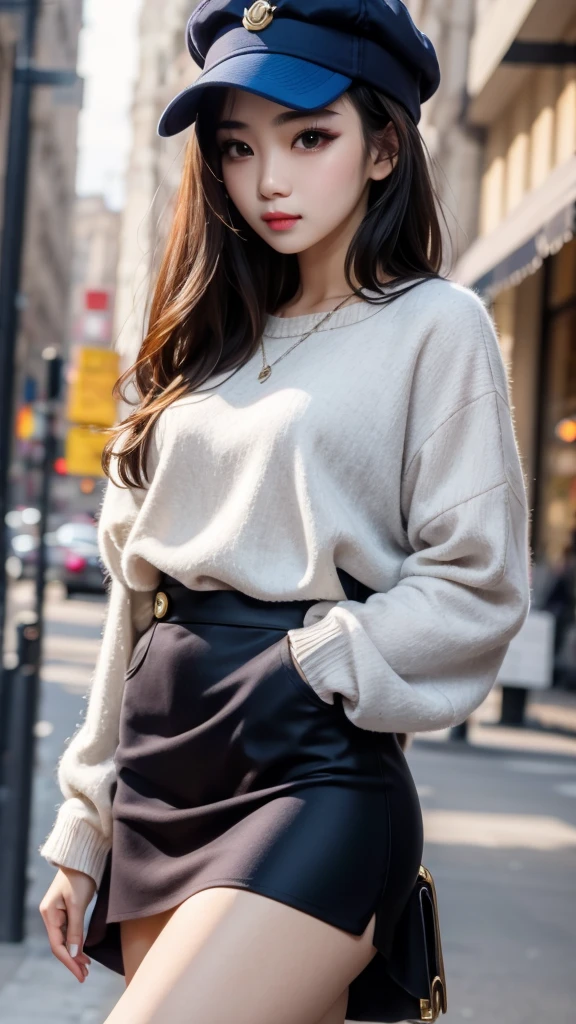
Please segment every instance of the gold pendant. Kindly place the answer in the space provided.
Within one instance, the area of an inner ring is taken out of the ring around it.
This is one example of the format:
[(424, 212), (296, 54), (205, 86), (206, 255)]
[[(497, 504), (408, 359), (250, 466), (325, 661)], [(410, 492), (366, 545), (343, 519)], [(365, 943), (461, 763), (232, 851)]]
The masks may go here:
[(266, 364), (260, 372), (258, 376), (258, 381), (263, 382), (269, 378), (271, 374), (272, 370), (270, 366)]
[(243, 26), (249, 31), (261, 31), (267, 27), (273, 20), (273, 12), (277, 9), (266, 0), (256, 0), (248, 9), (244, 9), (244, 15), (242, 21)]

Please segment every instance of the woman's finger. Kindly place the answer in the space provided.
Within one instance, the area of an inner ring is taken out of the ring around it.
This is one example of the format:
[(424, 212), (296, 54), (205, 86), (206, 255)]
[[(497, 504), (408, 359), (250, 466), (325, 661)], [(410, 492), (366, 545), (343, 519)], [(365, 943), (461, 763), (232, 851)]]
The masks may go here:
[(75, 898), (73, 892), (66, 897), (67, 922), (66, 939), (66, 945), (71, 957), (76, 960), (79, 954), (83, 954), (83, 940), (84, 910)]
[(67, 931), (67, 913), (65, 909), (52, 904), (44, 908), (41, 904), (40, 911), (46, 928), (51, 949), (54, 956), (68, 968), (80, 982), (83, 982), (86, 975), (81, 963), (77, 962), (70, 954), (66, 946), (65, 938)]

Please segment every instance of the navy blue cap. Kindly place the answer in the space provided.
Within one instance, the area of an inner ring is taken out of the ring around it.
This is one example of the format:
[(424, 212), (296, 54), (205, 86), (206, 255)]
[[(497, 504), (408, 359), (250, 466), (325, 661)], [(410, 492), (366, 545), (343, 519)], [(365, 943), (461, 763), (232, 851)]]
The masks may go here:
[(190, 54), (202, 72), (194, 83), (174, 98), (165, 109), (158, 124), (158, 135), (165, 137), (177, 134), (194, 123), (204, 89), (215, 86), (226, 86), (244, 89), (291, 108), (311, 111), (331, 103), (356, 80), (368, 84), (401, 103), (415, 122), (419, 121), (421, 104), (437, 90), (441, 78), (435, 48), (426, 35), (417, 29), (404, 3), (399, 0), (276, 0), (276, 4), (258, 0), (246, 9), (244, 0), (201, 0), (187, 23), (186, 40)]

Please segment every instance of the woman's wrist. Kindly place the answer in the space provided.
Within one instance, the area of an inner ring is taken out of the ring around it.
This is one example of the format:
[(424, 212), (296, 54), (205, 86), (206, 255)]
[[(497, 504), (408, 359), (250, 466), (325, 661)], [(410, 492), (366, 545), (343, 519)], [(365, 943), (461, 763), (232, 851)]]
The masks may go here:
[(93, 884), (96, 887), (96, 882), (92, 875), (87, 872), (80, 869), (72, 868), (65, 865), (59, 865), (58, 868), (62, 873), (71, 878), (82, 876), (89, 879)]

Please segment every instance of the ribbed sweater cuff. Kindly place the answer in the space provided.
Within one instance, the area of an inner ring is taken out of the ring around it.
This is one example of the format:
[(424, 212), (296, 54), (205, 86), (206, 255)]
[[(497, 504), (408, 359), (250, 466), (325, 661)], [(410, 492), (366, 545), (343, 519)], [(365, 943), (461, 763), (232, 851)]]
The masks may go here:
[(297, 661), (310, 685), (323, 700), (333, 703), (334, 683), (347, 664), (349, 655), (349, 644), (345, 635), (341, 630), (337, 622), (328, 614), (314, 625), (288, 630), (289, 641)]
[(55, 825), (43, 846), (39, 848), (40, 855), (57, 867), (66, 867), (81, 871), (92, 877), (99, 889), (104, 871), (106, 859), (111, 843), (83, 818), (79, 818), (74, 812), (67, 813), (62, 806)]

